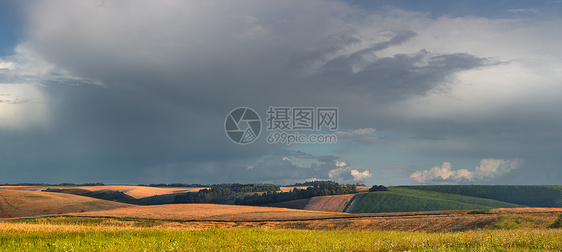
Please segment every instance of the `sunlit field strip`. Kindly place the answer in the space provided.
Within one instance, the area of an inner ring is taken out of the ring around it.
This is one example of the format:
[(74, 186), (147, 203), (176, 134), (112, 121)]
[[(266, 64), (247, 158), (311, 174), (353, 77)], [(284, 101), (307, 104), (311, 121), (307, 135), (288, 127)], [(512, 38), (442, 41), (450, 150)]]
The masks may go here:
[(481, 230), (451, 233), (434, 233), (387, 231), (351, 231), (347, 230), (325, 231), (295, 230), (273, 230), (240, 228), (192, 230), (170, 229), (159, 227), (129, 227), (118, 224), (114, 225), (36, 224), (28, 223), (0, 223), (0, 251), (85, 251), (146, 251), (196, 251), (237, 251), (244, 250), (287, 251), (317, 250), (330, 251), (402, 251), (406, 250), (443, 251), (560, 251), (562, 247), (562, 230), (556, 229)]

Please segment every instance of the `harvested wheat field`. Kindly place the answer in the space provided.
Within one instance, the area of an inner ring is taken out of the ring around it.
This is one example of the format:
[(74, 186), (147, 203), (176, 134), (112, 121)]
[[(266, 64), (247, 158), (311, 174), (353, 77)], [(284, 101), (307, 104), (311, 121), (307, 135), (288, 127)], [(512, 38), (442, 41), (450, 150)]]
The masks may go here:
[(3, 189), (12, 190), (30, 191), (41, 191), (49, 187), (47, 186), (0, 186), (0, 190), (5, 190)]
[(219, 222), (211, 221), (198, 221), (178, 223), (179, 222), (172, 222), (161, 224), (167, 228), (173, 227), (184, 229), (232, 228), (248, 228), (281, 229), (316, 230), (359, 230), (412, 231), (434, 232), (449, 231), (464, 231), (487, 227), (503, 217), (499, 215), (460, 215), (434, 216), (423, 215), (417, 216), (393, 217), (380, 217), (340, 218), (309, 220), (279, 221), (238, 221), (234, 222), (223, 221)]
[(302, 199), (287, 201), (269, 204), (268, 206), (273, 207), (286, 208), (295, 209), (299, 209), (303, 210), (307, 205), (310, 201), (310, 198), (304, 198), (306, 199)]
[(38, 216), (42, 215), (57, 214), (85, 211), (107, 210), (132, 206), (133, 205), (122, 203), (102, 200), (86, 197), (76, 195), (46, 192), (0, 189), (0, 218), (21, 217)]
[(155, 208), (141, 207), (144, 209), (136, 209), (136, 214), (126, 209), (118, 209), (109, 211), (70, 214), (74, 216), (87, 217), (111, 217), (136, 219), (142, 222), (139, 217), (150, 219), (157, 219), (165, 221), (157, 225), (167, 229), (171, 228), (195, 230), (214, 228), (248, 228), (281, 229), (322, 230), (381, 230), (434, 232), (447, 231), (463, 231), (484, 228), (500, 220), (504, 216), (499, 214), (482, 214), (476, 215), (463, 212), (448, 212), (440, 214), (437, 212), (425, 213), (390, 214), (374, 216), (351, 214), (319, 214), (296, 210), (290, 211), (261, 211), (251, 212), (256, 209), (247, 208), (215, 209), (216, 205), (210, 205), (210, 212), (214, 212), (215, 216), (204, 212), (203, 204), (194, 204), (195, 211), (183, 214), (172, 213), (173, 209), (167, 208), (165, 212), (157, 212)]
[[(349, 218), (320, 219), (314, 220), (298, 220), (242, 221), (207, 220), (189, 221), (168, 221), (150, 222), (150, 220), (134, 219), (125, 220), (111, 219), (106, 219), (102, 222), (111, 225), (140, 226), (146, 223), (155, 228), (195, 230), (222, 228), (250, 228), (273, 229), (320, 230), (356, 230), (371, 231), (375, 230), (392, 231), (418, 231), (429, 232), (452, 231), (463, 231), (484, 228), (499, 220), (503, 216), (497, 215), (453, 215), (449, 216), (418, 216), (396, 217), (371, 217)], [(40, 223), (47, 221), (37, 220)], [(70, 218), (68, 217), (57, 217), (60, 218)]]
[(297, 187), (280, 187), (280, 191), (283, 192), (289, 192), (293, 190), (294, 188), (301, 189), (306, 189), (309, 187), (305, 186), (299, 186)]
[(345, 194), (341, 195), (321, 196), (311, 198), (307, 205), (303, 208), (306, 210), (318, 211), (337, 212), (342, 212), (347, 203), (356, 195), (354, 194)]
[(562, 213), (562, 208), (545, 208), (529, 207), (527, 208), (499, 208), (490, 210), (491, 213), (558, 213), (558, 212)]
[(495, 222), (502, 217), (498, 215), (460, 215), (440, 216), (423, 215), (417, 216), (391, 217), (373, 217), (351, 218), (320, 220), (306, 221), (284, 222), (275, 223), (276, 228), (287, 228), (317, 230), (337, 230), (341, 229), (350, 230), (383, 230), (406, 231), (422, 231), (429, 232), (452, 231), (463, 231), (476, 229), (485, 227)]
[(94, 192), (103, 190), (110, 191), (117, 191), (122, 192), (136, 199), (160, 195), (189, 192), (196, 192), (205, 188), (199, 187), (158, 187), (140, 186), (118, 185), (105, 185), (101, 186), (0, 186), (0, 189), (20, 190), (29, 191), (40, 191), (44, 190), (48, 188), (55, 189), (55, 188), (66, 189), (72, 188), (75, 189), (82, 189)]
[(170, 204), (168, 205), (138, 206), (104, 211), (90, 212), (73, 213), (74, 216), (97, 217), (141, 218), (146, 219), (176, 220), (187, 221), (203, 220), (208, 221), (257, 221), (280, 220), (304, 220), (313, 219), (336, 218), (347, 214), (340, 214), (321, 212), (279, 208), (269, 207), (247, 206), (208, 204)]
[(79, 187), (77, 188), (93, 191), (109, 190), (122, 192), (137, 199), (159, 195), (163, 195), (177, 193), (193, 192), (197, 192), (205, 188), (195, 187), (159, 187), (137, 186), (133, 186), (111, 185), (105, 186), (89, 186)]
[(357, 186), (357, 191), (360, 192), (368, 192), (368, 190), (372, 187), (366, 186)]

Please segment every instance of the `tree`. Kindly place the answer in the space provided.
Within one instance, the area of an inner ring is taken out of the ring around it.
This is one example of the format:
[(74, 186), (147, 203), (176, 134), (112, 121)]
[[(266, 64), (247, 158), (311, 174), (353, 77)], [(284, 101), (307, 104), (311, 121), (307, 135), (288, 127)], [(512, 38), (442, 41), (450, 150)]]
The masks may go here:
[(373, 185), (369, 190), (369, 192), (384, 191), (388, 191), (388, 188), (382, 185)]

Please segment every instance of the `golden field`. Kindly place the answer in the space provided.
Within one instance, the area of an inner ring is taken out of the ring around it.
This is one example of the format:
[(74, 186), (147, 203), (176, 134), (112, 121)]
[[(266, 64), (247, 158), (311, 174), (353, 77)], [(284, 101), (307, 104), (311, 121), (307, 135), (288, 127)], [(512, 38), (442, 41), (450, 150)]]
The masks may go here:
[[(562, 208), (511, 208), (486, 210), (440, 211), (352, 214), (340, 212), (354, 195), (321, 196), (299, 201), (302, 210), (290, 208), (208, 204), (176, 204), (141, 206), (62, 193), (44, 192), (38, 187), (2, 187), (0, 191), (0, 251), (242, 251), (456, 251), (562, 251), (562, 230), (553, 224), (562, 222)], [(125, 186), (100, 186), (96, 187), (72, 187), (93, 191), (111, 190), (125, 192), (134, 197), (152, 196), (161, 193), (177, 193), (186, 188), (160, 188)]]

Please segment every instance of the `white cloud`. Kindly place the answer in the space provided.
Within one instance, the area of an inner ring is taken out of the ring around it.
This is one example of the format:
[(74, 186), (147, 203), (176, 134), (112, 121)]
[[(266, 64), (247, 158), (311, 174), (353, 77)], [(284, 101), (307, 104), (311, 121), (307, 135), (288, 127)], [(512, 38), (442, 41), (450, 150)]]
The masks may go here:
[(350, 171), (354, 181), (363, 181), (368, 178), (372, 177), (372, 174), (367, 170), (360, 172), (356, 169), (353, 169)]
[(13, 62), (5, 62), (0, 59), (0, 70), (6, 70), (4, 69), (11, 70), (15, 69), (16, 64)]
[(448, 162), (444, 162), (442, 166), (441, 167), (435, 166), (430, 169), (431, 170), (417, 171), (415, 172), (410, 175), (411, 178), (420, 183), (425, 183), (434, 179), (437, 178), (441, 179), (446, 180), (455, 175), (456, 173), (452, 171), (451, 170), (451, 164)]
[(343, 161), (336, 161), (335, 165), (339, 168), (330, 170), (328, 175), (330, 180), (342, 183), (359, 182), (364, 182), (365, 179), (372, 177), (372, 175), (369, 170), (365, 170), (361, 172), (356, 169), (354, 169), (350, 166), (349, 166), (347, 162)]
[(512, 160), (492, 159), (483, 159), (480, 163), (480, 165), (476, 167), (474, 174), (476, 178), (482, 180), (487, 178), (491, 178), (495, 177), (500, 176), (518, 168), (521, 165), (522, 161), (517, 159)]
[(437, 166), (432, 167), (430, 170), (417, 171), (411, 174), (410, 178), (416, 181), (416, 182), (426, 184), (426, 183), (455, 182), (466, 180), (470, 181), (479, 180), (479, 181), (500, 176), (505, 174), (512, 170), (517, 169), (521, 165), (522, 161), (518, 159), (507, 160), (497, 159), (482, 159), (480, 165), (476, 167), (474, 171), (470, 171), (466, 169), (452, 170), (452, 164), (445, 161), (441, 167)]
[(336, 166), (341, 167), (345, 167), (349, 165), (344, 161), (336, 161)]
[(466, 169), (460, 169), (456, 171), (455, 178), (456, 179), (461, 180), (459, 179), (473, 180), (474, 177), (474, 173)]

